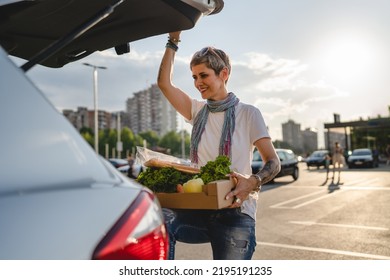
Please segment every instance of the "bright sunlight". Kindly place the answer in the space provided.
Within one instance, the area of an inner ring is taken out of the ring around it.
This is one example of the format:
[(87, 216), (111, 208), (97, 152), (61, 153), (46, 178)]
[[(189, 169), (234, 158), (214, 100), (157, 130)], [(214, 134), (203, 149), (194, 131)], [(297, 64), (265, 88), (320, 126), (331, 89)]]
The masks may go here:
[(345, 84), (364, 82), (364, 80), (369, 80), (376, 74), (375, 59), (375, 50), (369, 41), (362, 38), (358, 38), (344, 37), (331, 40), (321, 46), (320, 59), (321, 68), (325, 77), (334, 80), (340, 81)]

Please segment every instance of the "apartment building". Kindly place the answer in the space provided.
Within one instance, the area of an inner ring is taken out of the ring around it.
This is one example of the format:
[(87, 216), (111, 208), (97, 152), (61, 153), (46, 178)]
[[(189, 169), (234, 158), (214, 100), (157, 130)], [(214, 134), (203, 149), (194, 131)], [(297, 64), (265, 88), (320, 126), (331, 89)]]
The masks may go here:
[(126, 125), (136, 134), (151, 130), (156, 132), (160, 137), (171, 131), (176, 131), (177, 127), (177, 114), (175, 110), (163, 95), (161, 91), (155, 83), (147, 89), (134, 93), (133, 97), (127, 99), (126, 106), (126, 114), (127, 112)]
[[(160, 137), (171, 131), (176, 131), (177, 127), (177, 115), (176, 111), (166, 99), (156, 84), (153, 84), (147, 89), (134, 93), (133, 97), (127, 99), (126, 104), (126, 112), (109, 112), (101, 110), (98, 110), (98, 124), (99, 130), (106, 129), (116, 129), (117, 127), (118, 114), (120, 114), (120, 128), (127, 126), (136, 134), (152, 130), (156, 132)], [(84, 127), (90, 128), (94, 131), (94, 110), (89, 110), (85, 107), (78, 107), (76, 111), (72, 110), (63, 110), (63, 114), (73, 125), (78, 130)]]
[(282, 124), (282, 131), (283, 141), (288, 143), (296, 152), (299, 152), (303, 150), (302, 136), (301, 131), (301, 125), (296, 123), (292, 120), (288, 120), (287, 122)]
[(318, 149), (318, 135), (317, 131), (307, 128), (305, 130), (301, 130), (301, 124), (296, 123), (292, 120), (288, 120), (287, 122), (282, 124), (282, 129), (283, 141), (289, 144), (293, 148), (296, 153), (309, 153), (313, 151)]
[[(63, 114), (72, 124), (77, 130), (79, 130), (84, 127), (90, 128), (94, 131), (94, 114), (95, 114), (94, 110), (89, 110), (85, 107), (78, 107), (76, 111), (68, 109), (63, 110)], [(112, 120), (111, 122), (112, 114), (102, 110), (98, 110), (98, 130), (103, 129), (112, 128), (111, 126)]]

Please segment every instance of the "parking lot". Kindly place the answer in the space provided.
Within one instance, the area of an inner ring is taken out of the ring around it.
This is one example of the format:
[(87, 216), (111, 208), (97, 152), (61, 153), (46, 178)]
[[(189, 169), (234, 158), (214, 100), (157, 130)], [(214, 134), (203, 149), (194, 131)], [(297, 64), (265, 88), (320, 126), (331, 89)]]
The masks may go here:
[[(264, 185), (260, 195), (257, 216), (257, 246), (253, 259), (264, 260), (306, 260), (310, 259), (327, 260), (363, 260), (390, 259), (390, 166), (382, 165), (378, 168), (370, 169), (343, 169), (339, 183), (335, 180), (332, 184), (331, 179), (326, 180), (326, 171), (322, 169), (314, 169), (308, 170), (305, 164), (300, 163), (300, 178), (294, 182), (290, 176), (276, 179), (274, 184)], [(212, 259), (210, 244), (197, 245), (178, 243), (176, 259)]]

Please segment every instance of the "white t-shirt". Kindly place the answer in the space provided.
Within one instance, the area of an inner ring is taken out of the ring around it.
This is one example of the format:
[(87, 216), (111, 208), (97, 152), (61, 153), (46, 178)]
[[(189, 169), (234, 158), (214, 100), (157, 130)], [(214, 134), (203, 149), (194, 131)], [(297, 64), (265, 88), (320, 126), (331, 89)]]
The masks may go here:
[[(258, 139), (265, 138), (270, 138), (269, 134), (260, 110), (252, 105), (246, 104), (240, 102), (236, 105), (235, 114), (236, 120), (234, 133), (232, 139), (232, 148), (231, 146), (232, 162), (231, 169), (239, 173), (248, 175), (252, 174), (251, 163), (253, 158), (254, 144)], [(210, 111), (205, 128), (198, 146), (199, 166), (203, 166), (209, 161), (215, 160), (219, 154), (219, 146), (224, 120), (224, 116), (225, 112), (211, 113)], [(255, 219), (258, 194), (253, 191), (248, 200), (244, 201), (241, 207), (242, 212), (247, 214)], [(192, 119), (187, 122), (193, 125), (193, 121), (198, 113), (207, 102), (194, 99), (192, 101)]]

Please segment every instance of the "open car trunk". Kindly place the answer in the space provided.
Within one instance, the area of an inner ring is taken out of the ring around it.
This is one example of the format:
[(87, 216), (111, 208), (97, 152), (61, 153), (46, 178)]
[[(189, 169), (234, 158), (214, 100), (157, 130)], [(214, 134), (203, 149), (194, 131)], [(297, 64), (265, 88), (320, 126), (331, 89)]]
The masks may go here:
[(0, 43), (10, 55), (28, 60), (43, 50), (81, 26), (110, 6), (117, 5), (111, 14), (69, 42), (49, 57), (38, 63), (50, 67), (61, 67), (68, 63), (82, 58), (96, 51), (101, 51), (109, 48), (116, 47), (117, 53), (121, 54), (129, 51), (128, 43), (140, 39), (173, 31), (191, 29), (202, 15), (219, 12), (223, 6), (223, 0), (40, 0), (20, 1), (2, 0), (0, 4)]

